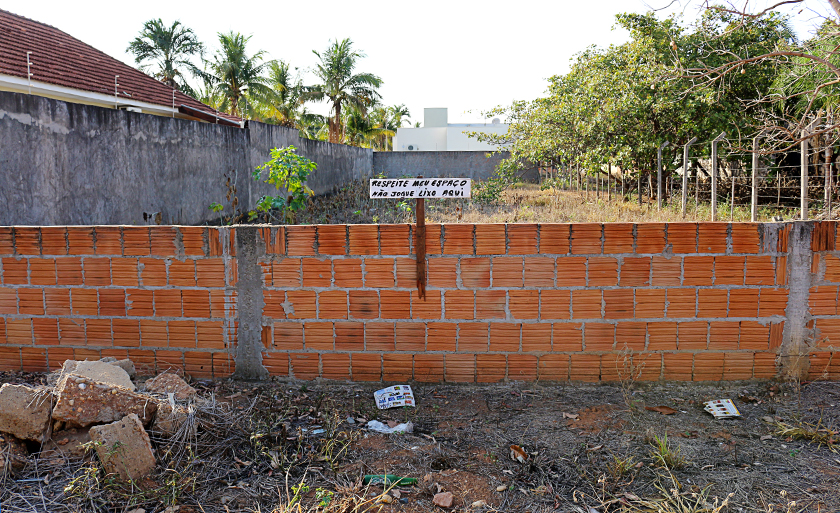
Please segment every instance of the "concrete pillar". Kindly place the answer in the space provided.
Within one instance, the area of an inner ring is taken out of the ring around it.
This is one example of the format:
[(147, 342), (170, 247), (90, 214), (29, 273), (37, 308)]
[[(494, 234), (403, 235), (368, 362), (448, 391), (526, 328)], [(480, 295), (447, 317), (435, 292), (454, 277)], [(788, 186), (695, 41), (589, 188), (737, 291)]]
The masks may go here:
[(787, 269), (777, 271), (787, 273), (789, 292), (785, 314), (786, 318), (779, 355), (779, 366), (780, 378), (784, 380), (806, 379), (809, 369), (808, 351), (814, 335), (807, 327), (810, 318), (809, 305), (809, 297), (812, 280), (811, 267), (813, 254), (811, 248), (812, 233), (814, 228), (814, 222), (794, 222), (789, 225), (789, 231), (783, 228), (778, 231), (778, 237), (787, 237)]
[(238, 226), (233, 230), (228, 231), (229, 236), (235, 236), (236, 257), (238, 273), (238, 279), (236, 284), (238, 301), (237, 318), (238, 323), (234, 378), (254, 380), (269, 378), (269, 373), (262, 363), (262, 315), (264, 307), (263, 276), (258, 259), (266, 253), (265, 244), (259, 236), (259, 226)]

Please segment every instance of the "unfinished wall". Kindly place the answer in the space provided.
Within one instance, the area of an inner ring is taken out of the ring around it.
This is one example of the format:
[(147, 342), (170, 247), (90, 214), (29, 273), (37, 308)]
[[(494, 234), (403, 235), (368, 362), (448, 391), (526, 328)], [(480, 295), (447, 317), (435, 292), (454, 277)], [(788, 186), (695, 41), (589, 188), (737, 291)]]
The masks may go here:
[[(403, 151), (399, 152), (375, 152), (373, 158), (373, 175), (382, 175), (388, 178), (397, 178), (405, 176), (444, 177), (459, 177), (470, 178), (474, 180), (485, 180), (495, 176), (497, 167), (501, 160), (509, 156), (509, 152), (490, 154), (485, 151), (442, 151), (434, 152)], [(539, 178), (537, 169), (533, 168), (522, 173), (523, 179), (536, 182)]]
[(417, 296), (411, 225), (344, 225), (212, 228), (192, 227), (21, 227), (0, 229), (0, 369), (55, 369), (67, 358), (129, 357), (145, 368), (176, 366), (197, 377), (278, 375), (299, 378), (439, 382), (613, 380), (635, 370), (642, 380), (716, 380), (770, 378), (779, 374), (840, 378), (838, 297), (840, 259), (835, 251), (835, 222), (801, 222), (786, 224), (594, 224), (428, 225), (427, 237), (429, 285), (425, 302)]

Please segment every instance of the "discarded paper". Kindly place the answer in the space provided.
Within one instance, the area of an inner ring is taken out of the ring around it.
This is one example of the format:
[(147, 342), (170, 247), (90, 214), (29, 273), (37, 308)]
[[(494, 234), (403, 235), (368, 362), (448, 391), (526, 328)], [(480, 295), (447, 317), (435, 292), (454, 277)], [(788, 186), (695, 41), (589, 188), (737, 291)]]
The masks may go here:
[(378, 409), (386, 409), (394, 407), (407, 406), (414, 407), (416, 403), (413, 394), (411, 387), (408, 385), (396, 385), (373, 392)]
[(718, 400), (708, 401), (704, 403), (704, 410), (710, 413), (716, 418), (725, 418), (741, 416), (740, 412), (731, 399), (720, 399)]

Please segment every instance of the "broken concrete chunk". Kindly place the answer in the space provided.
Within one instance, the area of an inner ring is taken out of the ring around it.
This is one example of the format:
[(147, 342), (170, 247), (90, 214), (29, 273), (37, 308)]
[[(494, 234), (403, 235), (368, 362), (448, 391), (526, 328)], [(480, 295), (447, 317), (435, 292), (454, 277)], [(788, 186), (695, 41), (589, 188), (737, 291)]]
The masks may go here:
[(90, 429), (90, 437), (96, 444), (96, 452), (107, 473), (116, 474), (124, 481), (133, 480), (138, 480), (148, 475), (155, 468), (155, 459), (150, 440), (138, 416), (132, 413), (113, 423), (97, 426)]
[(127, 372), (115, 364), (101, 361), (81, 361), (65, 360), (59, 379), (55, 387), (60, 388), (66, 376), (73, 374), (84, 377), (97, 382), (120, 387), (133, 391), (135, 390), (135, 386), (132, 382)]
[(148, 397), (124, 388), (94, 381), (74, 374), (68, 374), (60, 384), (56, 393), (58, 397), (53, 413), (53, 418), (63, 422), (72, 427), (84, 427), (94, 424), (113, 422), (120, 419), (129, 414), (135, 414), (140, 418), (144, 425), (148, 425), (155, 413), (157, 408), (155, 401)]
[(121, 368), (126, 371), (130, 378), (134, 379), (136, 375), (136, 369), (134, 363), (130, 359), (126, 359), (118, 360), (114, 357), (106, 357), (99, 360), (101, 362), (107, 363)]
[(0, 433), (0, 478), (10, 474), (14, 474), (24, 468), (28, 457), (28, 453), (24, 442), (10, 435)]
[[(158, 407), (153, 428), (153, 431), (167, 437), (173, 437), (182, 429), (189, 419), (189, 412), (187, 408), (179, 405), (171, 405), (170, 403), (161, 401), (157, 405)], [(192, 422), (190, 435), (196, 435), (196, 424)]]
[(454, 497), (451, 492), (442, 492), (435, 495), (433, 499), (433, 503), (438, 506), (444, 508), (449, 508), (453, 506)]
[(88, 428), (72, 428), (67, 430), (55, 431), (53, 432), (50, 440), (44, 445), (44, 449), (41, 454), (41, 458), (50, 457), (54, 455), (70, 460), (77, 459), (83, 459), (86, 453), (85, 444), (91, 441)]
[(53, 403), (53, 395), (49, 390), (32, 388), (25, 385), (14, 385), (6, 383), (0, 387), (0, 432), (7, 433), (21, 439), (35, 441), (41, 443), (49, 436), (50, 426), (50, 413)]
[(166, 396), (170, 393), (173, 393), (176, 400), (183, 401), (193, 398), (196, 394), (196, 390), (185, 382), (182, 378), (172, 373), (163, 373), (145, 382), (145, 389), (149, 392)]

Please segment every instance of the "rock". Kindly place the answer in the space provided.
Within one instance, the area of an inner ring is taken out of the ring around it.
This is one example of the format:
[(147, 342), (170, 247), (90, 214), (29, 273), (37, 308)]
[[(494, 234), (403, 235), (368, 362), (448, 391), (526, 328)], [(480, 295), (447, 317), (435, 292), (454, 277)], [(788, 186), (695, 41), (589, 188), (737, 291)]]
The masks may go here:
[(138, 480), (148, 475), (155, 468), (155, 459), (150, 440), (137, 414), (131, 413), (120, 420), (109, 424), (95, 426), (90, 429), (90, 437), (96, 444), (96, 452), (107, 473), (118, 474), (123, 481)]
[(136, 368), (134, 364), (130, 359), (126, 359), (118, 360), (114, 357), (106, 357), (99, 360), (101, 362), (107, 363), (122, 368), (128, 375), (133, 380), (136, 376)]
[(69, 374), (63, 378), (57, 390), (58, 399), (53, 410), (53, 418), (63, 422), (72, 427), (86, 427), (93, 424), (99, 424), (113, 422), (120, 419), (129, 414), (135, 414), (140, 418), (144, 425), (148, 425), (156, 412), (157, 406), (154, 400), (148, 397), (121, 387), (117, 387), (95, 381), (73, 374)]
[(53, 395), (49, 390), (32, 388), (25, 385), (14, 385), (6, 383), (0, 387), (0, 432), (7, 433), (24, 440), (30, 440), (41, 443), (48, 438), (50, 429), (50, 414), (53, 404)]
[(67, 430), (53, 431), (51, 438), (44, 446), (44, 450), (41, 455), (41, 458), (50, 457), (61, 457), (68, 460), (76, 460), (85, 458), (86, 451), (85, 444), (91, 441), (89, 429), (85, 428), (72, 428)]
[(196, 394), (196, 390), (185, 382), (182, 378), (172, 373), (163, 373), (145, 382), (145, 387), (146, 391), (157, 394), (166, 395), (173, 393), (176, 400), (181, 401), (187, 400), (193, 398)]
[[(162, 401), (157, 403), (157, 411), (153, 427), (153, 431), (167, 437), (173, 437), (179, 432), (189, 419), (189, 413), (188, 409), (182, 406), (178, 405), (173, 406), (167, 402)], [(192, 422), (190, 435), (195, 435), (197, 426)]]
[(449, 508), (453, 506), (454, 497), (451, 492), (442, 492), (436, 494), (433, 499), (433, 503), (438, 506), (444, 508)]
[(504, 492), (507, 488), (507, 486), (503, 484), (498, 486), (497, 485), (496, 490), (498, 492)]
[(471, 503), (470, 507), (474, 509), (486, 507), (488, 503), (484, 500), (478, 500)]
[(101, 361), (82, 361), (66, 360), (55, 388), (61, 388), (64, 380), (68, 375), (73, 374), (83, 377), (96, 382), (103, 383), (113, 386), (118, 386), (133, 391), (136, 389), (127, 372), (115, 364)]
[(14, 474), (24, 468), (28, 457), (28, 453), (24, 442), (10, 435), (0, 433), (0, 478), (10, 474)]

